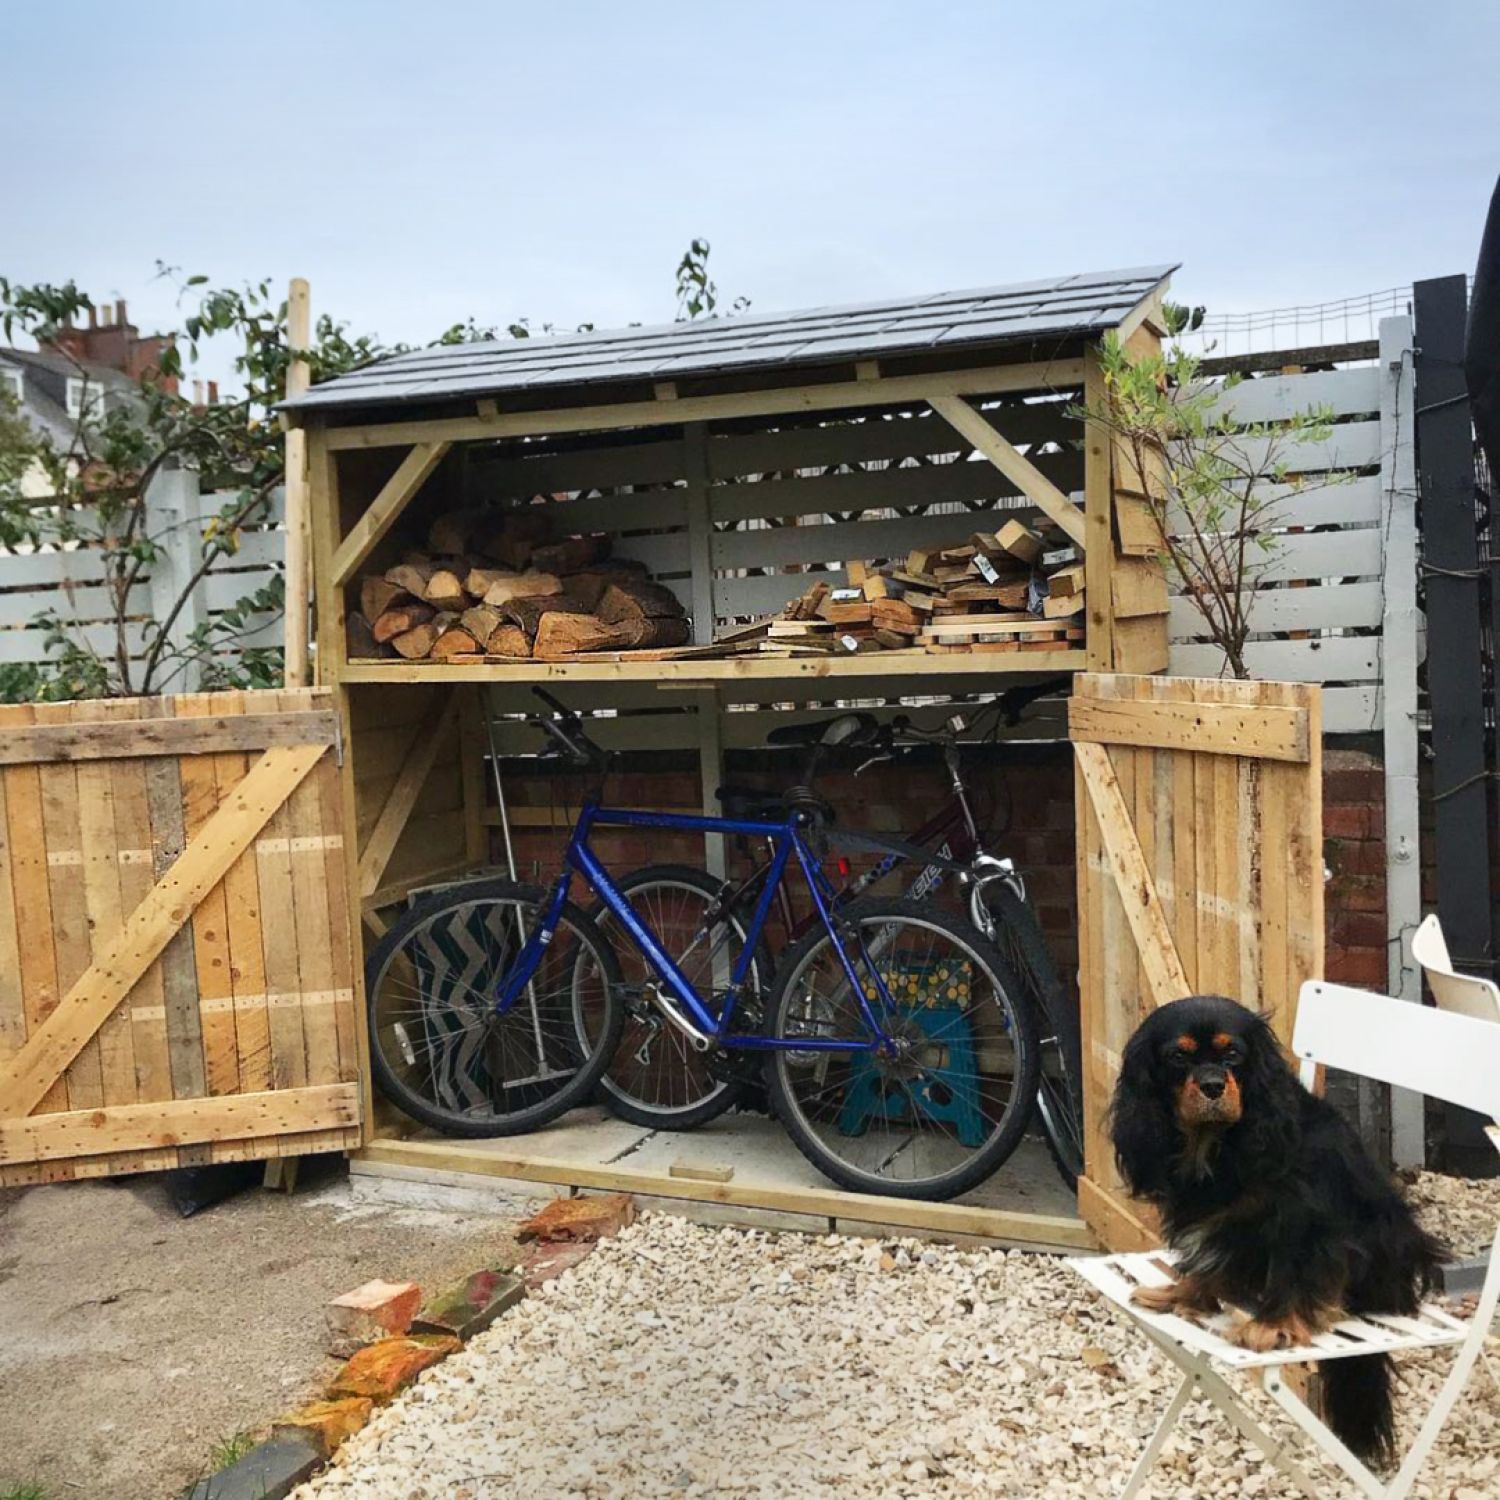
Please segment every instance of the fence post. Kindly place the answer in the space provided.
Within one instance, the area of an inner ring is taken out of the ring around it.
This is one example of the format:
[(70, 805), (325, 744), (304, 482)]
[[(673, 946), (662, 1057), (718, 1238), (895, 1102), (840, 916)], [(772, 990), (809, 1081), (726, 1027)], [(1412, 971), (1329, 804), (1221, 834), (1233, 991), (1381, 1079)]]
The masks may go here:
[[(198, 474), (187, 468), (163, 468), (157, 472), (146, 492), (147, 527), (159, 540), (160, 554), (152, 565), (149, 590), (152, 618), (157, 624), (166, 621), (200, 562), (202, 538), (201, 498)], [(169, 647), (181, 647), (206, 617), (204, 581), (200, 580), (188, 594), (166, 633)], [(194, 662), (169, 682), (173, 692), (197, 691), (201, 676), (199, 664)]]
[[(1438, 912), (1456, 968), (1483, 973), (1490, 969), (1490, 892), (1478, 539), (1472, 427), (1463, 367), (1467, 310), (1467, 280), (1462, 274), (1415, 283), (1417, 450), (1422, 508), (1422, 544), (1428, 623), (1427, 675), (1432, 719), (1432, 772)], [(1493, 1159), (1480, 1131), (1478, 1117), (1451, 1105), (1446, 1110), (1445, 1168), (1487, 1170)]]
[[(1386, 913), (1389, 994), (1420, 1003), (1422, 979), (1410, 954), (1410, 939), (1421, 919), (1417, 709), (1417, 559), (1414, 380), (1411, 321), (1393, 317), (1380, 322), (1380, 437), (1384, 599), (1381, 665), (1385, 791)], [(1423, 1099), (1407, 1090), (1390, 1090), (1390, 1158), (1398, 1168), (1422, 1167), (1426, 1161)], [(1361, 1078), (1359, 1096), (1362, 1134), (1372, 1143), (1384, 1136), (1379, 1086)]]

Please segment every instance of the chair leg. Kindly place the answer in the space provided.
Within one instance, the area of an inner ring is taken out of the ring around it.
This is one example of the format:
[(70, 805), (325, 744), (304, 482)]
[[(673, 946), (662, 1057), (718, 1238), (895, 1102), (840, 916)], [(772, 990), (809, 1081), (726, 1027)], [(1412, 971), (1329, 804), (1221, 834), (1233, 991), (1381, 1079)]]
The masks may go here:
[(1138, 1324), (1139, 1329), (1170, 1359), (1194, 1378), (1206, 1396), (1219, 1408), (1242, 1435), (1257, 1447), (1271, 1464), (1282, 1471), (1310, 1500), (1326, 1500), (1324, 1493), (1289, 1455), (1284, 1444), (1280, 1443), (1245, 1410), (1235, 1390), (1204, 1361), (1194, 1360), (1177, 1345), (1147, 1325)]
[(1192, 1395), (1198, 1380), (1194, 1373), (1186, 1373), (1164, 1412), (1121, 1493), (1120, 1500), (1132, 1500), (1148, 1476), (1183, 1408)]
[(1312, 1440), (1317, 1447), (1337, 1462), (1359, 1489), (1374, 1500), (1387, 1494), (1385, 1486), (1311, 1410), (1286, 1384), (1279, 1369), (1270, 1367), (1265, 1370), (1264, 1388), (1275, 1402)]
[(1486, 1276), (1467, 1339), (1459, 1346), (1453, 1367), (1387, 1493), (1394, 1500), (1398, 1500), (1409, 1493), (1454, 1405), (1461, 1394), (1477, 1361), (1482, 1360), (1493, 1379), (1495, 1374), (1483, 1349), (1500, 1303), (1500, 1237), (1491, 1248)]

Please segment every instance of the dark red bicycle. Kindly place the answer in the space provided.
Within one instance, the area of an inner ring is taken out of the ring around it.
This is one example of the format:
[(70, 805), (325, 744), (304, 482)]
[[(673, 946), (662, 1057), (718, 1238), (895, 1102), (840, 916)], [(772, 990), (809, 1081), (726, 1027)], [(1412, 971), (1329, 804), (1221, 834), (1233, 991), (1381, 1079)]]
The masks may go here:
[[(728, 816), (748, 820), (784, 817), (789, 807), (812, 817), (831, 850), (876, 856), (874, 863), (856, 875), (845, 859), (836, 904), (845, 906), (888, 877), (903, 877), (906, 897), (925, 900), (956, 883), (972, 925), (1006, 957), (1025, 991), (1016, 1024), (1035, 1027), (1042, 1060), (1036, 1106), (1045, 1142), (1063, 1179), (1073, 1187), (1083, 1166), (1081, 1048), (1077, 1002), (1063, 983), (1026, 895), (1024, 877), (1012, 860), (990, 851), (965, 780), (963, 745), (993, 740), (1000, 727), (1017, 723), (1026, 705), (1067, 685), (1051, 682), (1011, 690), (968, 717), (957, 713), (936, 731), (923, 731), (902, 716), (883, 726), (870, 715), (840, 715), (831, 725), (799, 724), (772, 731), (768, 743), (808, 750), (798, 783), (782, 794), (729, 784), (717, 793)], [(621, 1118), (650, 1128), (691, 1129), (756, 1096), (760, 1082), (753, 1064), (715, 1054), (663, 1020), (661, 1009), (649, 1002), (653, 975), (632, 973), (627, 945), (616, 943), (625, 971), (626, 1030), (600, 1085), (605, 1104)], [(817, 923), (817, 913), (795, 911), (783, 881), (767, 887), (769, 862), (750, 851), (753, 869), (746, 875), (721, 881), (703, 869), (676, 864), (644, 867), (616, 883), (704, 995), (722, 990), (762, 903), (774, 903), (791, 946)], [(821, 760), (839, 743), (870, 751), (857, 770), (933, 747), (940, 749), (950, 780), (951, 797), (907, 840), (841, 827), (815, 782)], [(762, 951), (754, 967), (768, 993), (774, 965), (769, 951)], [(590, 913), (607, 937), (615, 923), (604, 909)]]

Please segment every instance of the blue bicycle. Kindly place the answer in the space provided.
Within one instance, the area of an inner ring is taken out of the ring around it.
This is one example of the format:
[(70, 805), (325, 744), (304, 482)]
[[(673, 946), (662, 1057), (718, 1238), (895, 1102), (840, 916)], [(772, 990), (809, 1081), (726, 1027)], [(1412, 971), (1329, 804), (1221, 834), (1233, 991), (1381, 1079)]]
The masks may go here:
[[(538, 689), (556, 716), (537, 720), (564, 760), (596, 775), (550, 890), (500, 879), (470, 882), (438, 892), (410, 908), (373, 950), (366, 970), (373, 1073), (382, 1092), (411, 1116), (448, 1134), (493, 1137), (535, 1129), (589, 1098), (616, 1051), (628, 1005), (647, 1004), (708, 1067), (736, 1081), (760, 1069), (775, 1112), (802, 1153), (837, 1184), (853, 1190), (929, 1200), (956, 1197), (988, 1177), (1018, 1144), (1037, 1091), (1036, 1022), (1003, 956), (960, 916), (918, 899), (860, 900), (840, 906), (821, 858), (827, 807), (813, 792), (791, 796), (777, 821), (653, 813), (608, 808), (599, 800), (610, 757), (587, 736), (578, 717)], [(678, 959), (709, 944), (667, 942), (631, 904), (589, 845), (598, 825), (739, 834), (769, 841), (771, 864), (754, 911), (700, 963)], [(796, 864), (819, 920), (767, 976), (763, 932), (776, 892)], [(613, 945), (569, 895), (579, 877), (610, 916), (613, 938), (633, 957), (628, 985)], [(815, 750), (857, 743), (869, 720), (851, 713), (818, 728)]]

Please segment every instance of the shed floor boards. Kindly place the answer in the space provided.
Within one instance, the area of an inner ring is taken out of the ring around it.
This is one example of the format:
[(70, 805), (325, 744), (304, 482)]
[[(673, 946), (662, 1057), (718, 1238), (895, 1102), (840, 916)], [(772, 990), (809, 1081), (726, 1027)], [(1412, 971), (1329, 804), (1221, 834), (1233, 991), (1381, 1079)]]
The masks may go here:
[[(1090, 1247), (1073, 1198), (1059, 1179), (1041, 1140), (1028, 1136), (988, 1182), (950, 1204), (902, 1202), (840, 1191), (803, 1157), (778, 1124), (762, 1115), (733, 1113), (691, 1132), (650, 1131), (618, 1120), (599, 1107), (576, 1111), (547, 1129), (524, 1136), (482, 1140), (455, 1140), (420, 1131), (400, 1140), (376, 1140), (353, 1159), (352, 1172), (480, 1187), (488, 1175), (497, 1193), (545, 1192), (545, 1183), (586, 1191), (617, 1188), (634, 1193), (651, 1205), (716, 1222), (734, 1222), (825, 1231), (834, 1226), (856, 1233), (919, 1234), (1061, 1248)], [(672, 1164), (735, 1169), (728, 1183), (704, 1182), (670, 1175)]]

